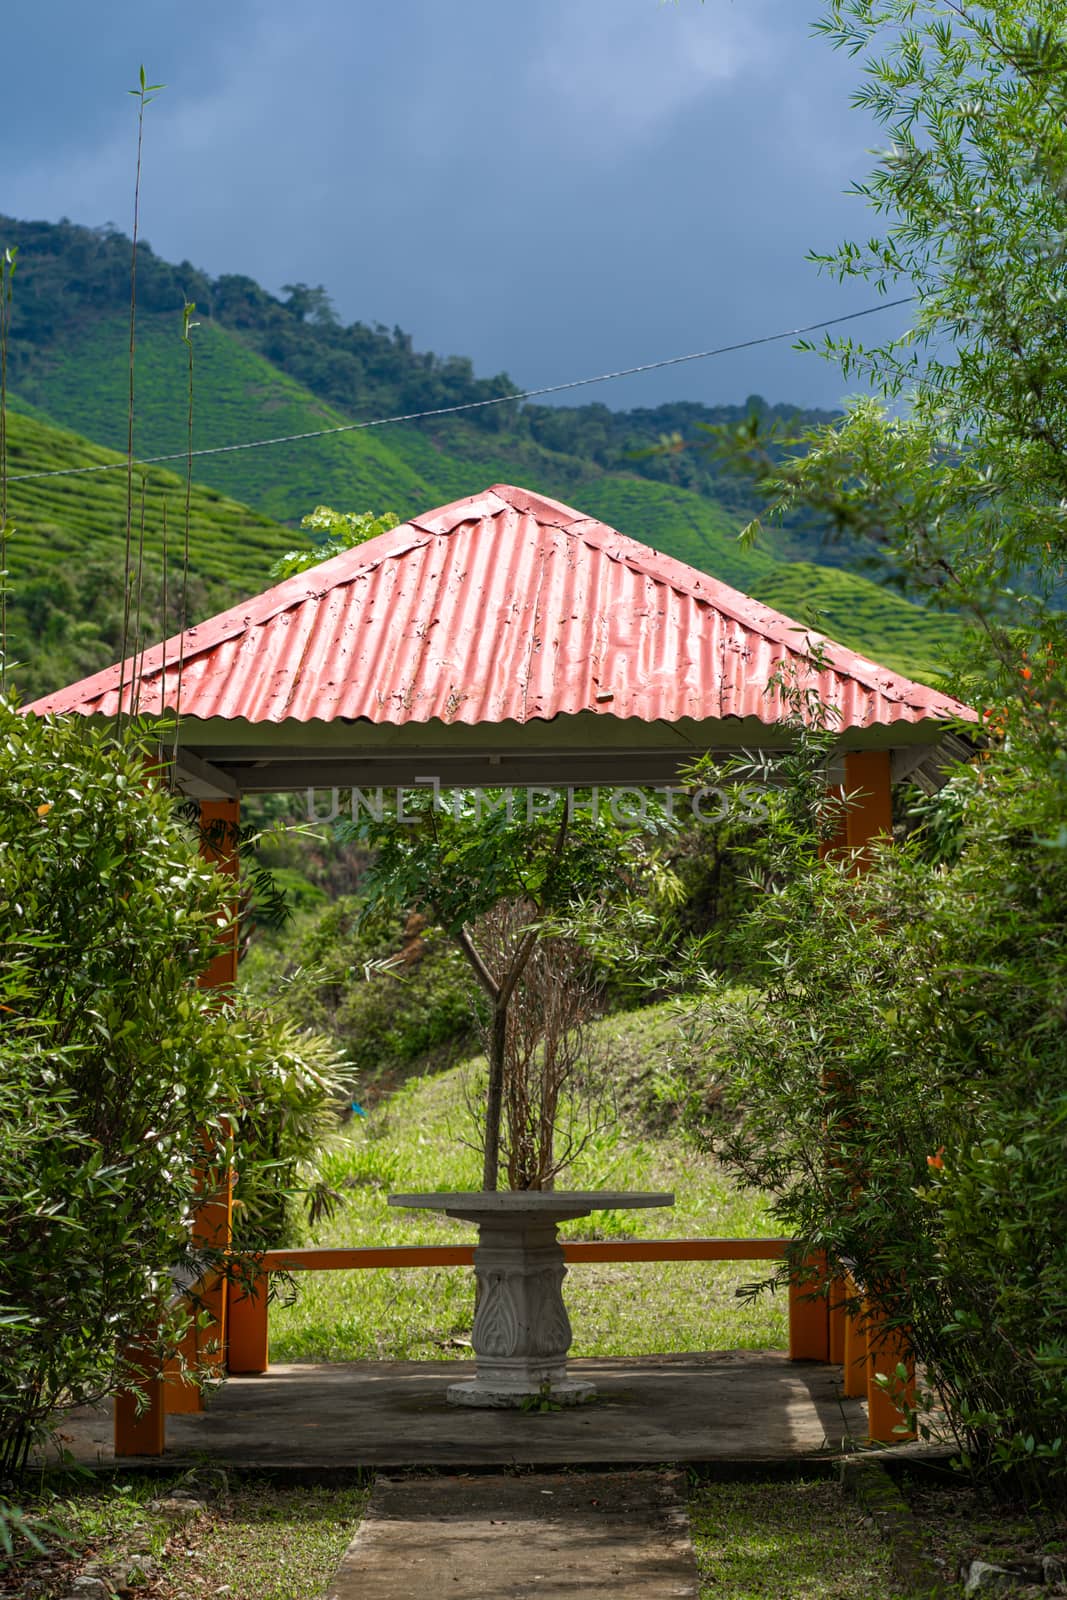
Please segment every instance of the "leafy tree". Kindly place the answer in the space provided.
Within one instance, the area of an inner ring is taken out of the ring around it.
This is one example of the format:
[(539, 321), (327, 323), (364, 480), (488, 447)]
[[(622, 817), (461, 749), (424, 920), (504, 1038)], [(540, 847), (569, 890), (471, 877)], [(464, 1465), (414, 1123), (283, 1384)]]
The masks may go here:
[[(528, 1097), (529, 1078), (507, 1069), (521, 1038), (512, 1009), (540, 939), (574, 926), (577, 919), (603, 921), (609, 906), (626, 900), (643, 870), (650, 868), (643, 833), (611, 823), (605, 806), (593, 815), (561, 796), (540, 811), (516, 815), (509, 795), (480, 791), (439, 796), (426, 791), (404, 797), (404, 810), (350, 824), (377, 853), (365, 883), (368, 913), (381, 909), (423, 912), (450, 936), (468, 963), (488, 1008), (486, 1035), (488, 1067), (484, 1124), (483, 1187), (497, 1189), (506, 1082)], [(550, 1181), (551, 1148), (521, 1168), (524, 1182)], [(516, 912), (504, 930), (498, 921), (485, 945), (479, 937), (479, 922), (506, 905)], [(516, 1104), (510, 1107), (510, 1126), (514, 1131), (524, 1119)]]
[(321, 504), (301, 519), (301, 528), (309, 531), (317, 541), (311, 548), (290, 550), (271, 566), (270, 574), (273, 579), (284, 580), (363, 543), (397, 526), (397, 517), (389, 511), (376, 517), (370, 510), (363, 513), (341, 513)]
[(312, 288), (303, 282), (283, 285), (283, 291), (288, 297), (285, 305), (301, 323), (307, 320), (329, 326), (337, 326), (339, 321), (328, 292), (322, 285)]
[(818, 26), (833, 44), (864, 60), (864, 82), (855, 98), (886, 130), (890, 141), (869, 178), (853, 186), (883, 224), (874, 237), (813, 258), (841, 280), (860, 278), (884, 293), (913, 285), (917, 299), (911, 329), (879, 346), (828, 337), (823, 351), (873, 387), (877, 397), (851, 404), (841, 422), (800, 435), (803, 451), (781, 469), (768, 452), (765, 430), (741, 440), (762, 472), (774, 515), (808, 504), (828, 514), (850, 540), (863, 536), (888, 552), (910, 578), (980, 618), (999, 660), (1018, 666), (1017, 630), (1043, 634), (1057, 623), (1044, 609), (1062, 590), (1067, 549), (1067, 348), (1062, 317), (1067, 275), (1067, 57), (1061, 0), (988, 0), (832, 0)]
[(850, 1261), (891, 1321), (908, 1329), (970, 1464), (1065, 1472), (1067, 1273), (1062, 1214), (1067, 1128), (1067, 1058), (1062, 1047), (1067, 941), (1067, 740), (1063, 667), (1067, 631), (1056, 601), (1063, 582), (1067, 356), (1063, 307), (1067, 284), (1067, 52), (1062, 4), (1047, 0), (830, 0), (820, 27), (832, 43), (864, 59), (865, 81), (856, 99), (889, 130), (891, 145), (858, 191), (880, 218), (878, 236), (821, 258), (828, 270), (886, 287), (914, 283), (917, 309), (911, 333), (873, 348), (838, 340), (827, 351), (876, 390), (831, 427), (808, 432), (785, 464), (754, 428), (738, 444), (761, 474), (773, 510), (807, 505), (831, 516), (843, 535), (877, 542), (906, 576), (977, 620), (965, 683), (986, 705), (984, 746), (935, 799), (910, 809), (908, 842), (879, 852), (866, 874), (819, 858), (816, 807), (773, 830), (774, 886), (739, 924), (738, 954), (762, 988), (758, 1004), (719, 1007), (741, 1119), (722, 1147), (744, 1178), (774, 1193), (777, 1213), (805, 1248), (827, 1248), (834, 1262)]
[(189, 1225), (196, 1202), (195, 1168), (216, 1159), (225, 1142), (224, 1117), (235, 1098), (223, 1058), (213, 1046), (209, 996), (195, 986), (225, 922), (228, 886), (204, 861), (168, 794), (146, 781), (144, 764), (155, 748), (146, 733), (134, 733), (123, 747), (78, 721), (49, 723), (23, 716), (5, 702), (0, 704), (0, 941), (4, 950), (0, 1068), (0, 1408), (0, 1462), (16, 1471), (33, 1437), (58, 1405), (94, 1400), (114, 1386), (120, 1341), (157, 1322), (171, 1286), (171, 1269), (189, 1255)]
[(95, 1401), (115, 1388), (123, 1343), (157, 1329), (161, 1349), (172, 1349), (188, 1320), (189, 1308), (168, 1309), (175, 1269), (187, 1265), (196, 1278), (206, 1259), (190, 1246), (190, 1230), (204, 1181), (229, 1159), (235, 1133), (240, 1242), (257, 1247), (285, 1242), (294, 1195), (303, 1191), (316, 1211), (329, 1203), (314, 1157), (336, 1122), (338, 1051), (329, 1039), (253, 1004), (225, 1005), (197, 983), (228, 920), (233, 885), (206, 863), (181, 802), (146, 778), (146, 764), (158, 760), (158, 735), (148, 724), (130, 728), (122, 744), (79, 719), (44, 721), (0, 700), (0, 1146), (0, 1471), (15, 1475), (58, 1407)]

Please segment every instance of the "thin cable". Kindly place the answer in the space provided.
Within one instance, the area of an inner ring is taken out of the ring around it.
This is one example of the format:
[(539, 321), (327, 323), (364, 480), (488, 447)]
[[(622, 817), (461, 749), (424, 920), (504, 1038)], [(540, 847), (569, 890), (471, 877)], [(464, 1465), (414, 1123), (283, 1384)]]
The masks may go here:
[[(577, 380), (458, 404), (326, 428), (232, 444), (201, 448), (191, 452), (192, 457), (198, 458), (287, 444), (390, 425), (412, 422), (546, 396), (752, 348), (824, 329), (913, 302), (916, 296), (906, 296), (858, 311), (784, 331), (706, 350), (660, 360)], [(38, 479), (106, 472), (126, 465), (125, 461), (97, 465), (23, 473), (8, 477), (9, 483)], [(144, 466), (189, 459), (190, 452), (182, 451), (142, 458), (136, 464)]]

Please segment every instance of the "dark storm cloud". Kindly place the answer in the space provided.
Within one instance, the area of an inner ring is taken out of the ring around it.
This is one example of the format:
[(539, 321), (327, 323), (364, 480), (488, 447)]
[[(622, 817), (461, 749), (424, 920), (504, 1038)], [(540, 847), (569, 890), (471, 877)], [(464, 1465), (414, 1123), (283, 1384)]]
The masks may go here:
[[(821, 279), (803, 256), (869, 226), (859, 203), (842, 196), (848, 181), (866, 171), (873, 130), (847, 105), (854, 72), (810, 34), (816, 0), (525, 0), (392, 0), (386, 5), (337, 0), (216, 5), (106, 2), (103, 12), (74, 0), (40, 0), (5, 21), (7, 56), (20, 70), (5, 74), (6, 172), (0, 207), (22, 216), (130, 224), (135, 104), (126, 94), (140, 63), (169, 86), (147, 113), (143, 231), (157, 251), (213, 271), (249, 272), (273, 290), (292, 280), (327, 284), (342, 315), (404, 326), (422, 347), (471, 355), (479, 372), (507, 371), (531, 386), (757, 335), (870, 303), (874, 294)], [(836, 404), (842, 387), (833, 367), (778, 347), (615, 384), (587, 394), (621, 406), (679, 397), (736, 401), (753, 392), (804, 403)]]

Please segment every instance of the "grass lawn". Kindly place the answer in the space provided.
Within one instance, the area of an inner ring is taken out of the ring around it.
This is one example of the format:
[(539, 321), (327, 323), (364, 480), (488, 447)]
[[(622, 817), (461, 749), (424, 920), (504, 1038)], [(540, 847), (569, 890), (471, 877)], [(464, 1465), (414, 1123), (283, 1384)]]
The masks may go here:
[(370, 1488), (281, 1487), (254, 1477), (234, 1478), (200, 1515), (178, 1527), (147, 1507), (148, 1501), (170, 1495), (181, 1480), (135, 1477), (24, 1496), (24, 1508), (62, 1531), (62, 1538), (45, 1535), (45, 1554), (20, 1546), (17, 1558), (6, 1563), (0, 1552), (0, 1594), (24, 1600), (57, 1600), (72, 1593), (78, 1575), (95, 1576), (110, 1588), (140, 1594), (151, 1600), (201, 1600), (205, 1595), (233, 1600), (320, 1600), (362, 1515)]
[(837, 1484), (821, 1482), (711, 1484), (697, 1489), (689, 1502), (692, 1531), (701, 1577), (700, 1600), (870, 1600), (907, 1600), (891, 1574), (886, 1546), (864, 1524), (860, 1513), (844, 1499)]
[[(139, 1477), (38, 1491), (23, 1498), (26, 1510), (47, 1519), (64, 1537), (49, 1536), (44, 1555), (21, 1545), (16, 1560), (0, 1560), (0, 1595), (16, 1600), (65, 1600), (79, 1575), (96, 1577), (113, 1590), (152, 1600), (201, 1600), (205, 1595), (233, 1600), (321, 1600), (365, 1509), (370, 1487), (280, 1486), (251, 1475), (233, 1477), (200, 1515), (178, 1527), (147, 1506), (183, 1486), (183, 1480)], [(833, 1482), (706, 1484), (692, 1490), (689, 1511), (704, 1600), (913, 1600), (890, 1572), (887, 1548)], [(937, 1523), (945, 1521), (945, 1507), (936, 1507)], [(963, 1516), (970, 1509), (963, 1491)]]
[[(348, 1246), (474, 1241), (474, 1230), (437, 1214), (393, 1209), (386, 1204), (390, 1192), (478, 1189), (480, 1158), (462, 1142), (470, 1133), (458, 1069), (409, 1083), (362, 1119), (354, 1119), (327, 1161), (327, 1179), (345, 1198), (339, 1213), (307, 1234), (304, 1244)], [(785, 1295), (761, 1295), (754, 1303), (737, 1300), (735, 1289), (764, 1275), (767, 1262), (721, 1264), (658, 1263), (589, 1265), (572, 1268), (566, 1289), (576, 1356), (625, 1355), (741, 1348), (785, 1348), (787, 1337)], [(467, 1357), (473, 1310), (473, 1274), (468, 1269), (328, 1272), (300, 1277), (295, 1304), (271, 1307), (271, 1360), (440, 1359)], [(598, 1133), (560, 1187), (675, 1191), (677, 1204), (670, 1210), (600, 1212), (569, 1225), (565, 1231), (578, 1238), (697, 1236), (767, 1237), (779, 1232), (760, 1197), (739, 1192), (717, 1164), (675, 1135), (636, 1131), (637, 1119), (628, 1113)], [(678, 1032), (670, 1007), (608, 1019), (597, 1026), (625, 1105)]]

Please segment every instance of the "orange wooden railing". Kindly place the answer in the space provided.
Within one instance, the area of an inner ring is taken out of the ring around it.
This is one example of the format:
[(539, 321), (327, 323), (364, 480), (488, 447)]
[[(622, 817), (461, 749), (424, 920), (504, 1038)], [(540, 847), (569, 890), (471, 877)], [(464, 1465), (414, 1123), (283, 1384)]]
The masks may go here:
[[(826, 1294), (825, 1263), (815, 1258), (789, 1289), (789, 1359), (845, 1363), (845, 1394), (867, 1395), (870, 1439), (887, 1443), (898, 1441), (901, 1416), (875, 1380), (875, 1368), (892, 1371), (899, 1358), (898, 1345), (877, 1321), (872, 1307), (859, 1317), (845, 1317), (835, 1283)], [(225, 1333), (226, 1369), (232, 1374), (260, 1374), (268, 1371), (268, 1289), (270, 1272), (472, 1266), (474, 1245), (454, 1245), (273, 1250), (239, 1261), (240, 1279), (227, 1283)], [(202, 1410), (200, 1389), (180, 1377), (176, 1359), (161, 1367), (146, 1350), (130, 1347), (130, 1360), (148, 1404), (139, 1410), (131, 1393), (119, 1391), (115, 1404), (115, 1451), (117, 1456), (162, 1455), (165, 1443), (165, 1414)], [(687, 1239), (562, 1241), (566, 1263), (782, 1260), (791, 1242), (783, 1239)], [(191, 1328), (184, 1355), (190, 1364), (209, 1336)]]

